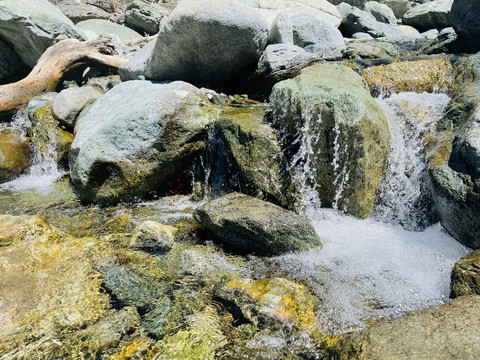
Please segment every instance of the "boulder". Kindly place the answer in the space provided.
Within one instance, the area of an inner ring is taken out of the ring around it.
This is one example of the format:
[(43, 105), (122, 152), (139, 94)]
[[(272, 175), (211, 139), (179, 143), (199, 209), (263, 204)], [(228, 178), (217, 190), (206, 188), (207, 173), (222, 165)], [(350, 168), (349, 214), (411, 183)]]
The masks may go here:
[(396, 18), (391, 8), (384, 4), (376, 1), (369, 1), (365, 3), (365, 10), (374, 16), (377, 21), (385, 23), (392, 25), (396, 25)]
[(422, 38), (422, 37), (419, 31), (413, 27), (408, 25), (399, 25), (395, 27), (399, 30), (407, 37), (414, 38)]
[(3, 0), (0, 4), (0, 37), (4, 40), (11, 44), (22, 61), (30, 67), (34, 66), (39, 58), (47, 48), (54, 44), (57, 36), (61, 35), (65, 35), (70, 38), (76, 38), (84, 41), (84, 36), (81, 30), (75, 27), (72, 21), (65, 16), (57, 7), (46, 0)]
[(145, 75), (148, 62), (152, 55), (154, 50), (155, 46), (156, 39), (147, 43), (142, 49), (135, 53), (135, 54), (130, 60), (126, 62), (121, 65), (118, 71), (122, 81), (132, 80), (136, 80)]
[(345, 52), (344, 57), (348, 59), (362, 59), (383, 58), (388, 58), (389, 56), (385, 50), (377, 46), (373, 43), (367, 42), (360, 41), (362, 42), (352, 42), (348, 44)]
[(322, 59), (331, 60), (341, 58), (346, 46), (342, 35), (338, 29), (312, 16), (306, 15), (299, 15), (291, 18), (294, 44), (305, 49), (306, 51), (317, 55)]
[(168, 10), (160, 4), (148, 2), (143, 0), (135, 0), (127, 5), (125, 12), (125, 22), (132, 27), (143, 33), (144, 32), (151, 34), (155, 34), (159, 31), (160, 21), (169, 14)]
[(62, 90), (58, 95), (53, 102), (52, 113), (56, 119), (60, 121), (60, 123), (68, 128), (72, 129), (75, 125), (78, 114), (87, 106), (91, 104), (103, 95), (103, 91), (98, 88), (90, 86), (84, 86), (77, 88), (70, 88)]
[(453, 0), (436, 0), (424, 3), (416, 6), (406, 12), (403, 17), (403, 23), (414, 27), (420, 31), (425, 31), (431, 29), (440, 29), (452, 26), (450, 19), (450, 13), (452, 6)]
[(74, 23), (91, 19), (107, 19), (111, 20), (112, 18), (111, 14), (102, 9), (92, 5), (87, 4), (73, 0), (63, 1), (57, 4), (57, 6), (62, 12), (66, 16)]
[[(297, 143), (297, 156), (305, 161), (309, 178), (315, 185), (315, 191), (324, 207), (335, 207), (356, 216), (366, 218), (373, 208), (380, 180), (384, 170), (389, 149), (389, 141), (390, 137), (385, 116), (379, 106), (369, 93), (362, 77), (348, 67), (334, 64), (319, 64), (303, 69), (296, 78), (278, 83), (274, 86), (270, 97), (275, 121), (286, 137), (287, 144)], [(290, 153), (295, 150), (291, 147)]]
[(354, 333), (343, 335), (327, 349), (328, 353), (326, 359), (346, 360), (361, 359), (377, 360), (390, 359), (406, 360), (434, 358), (440, 360), (460, 359), (471, 360), (477, 359), (480, 355), (480, 343), (477, 338), (480, 331), (480, 296), (466, 296), (441, 305), (413, 312), (395, 319), (377, 323), (365, 330)]
[(158, 83), (137, 80), (123, 83), (116, 86), (99, 99), (77, 120), (70, 158), (71, 179), (83, 200), (105, 204), (132, 199), (136, 196), (144, 196), (151, 190), (167, 185), (191, 166), (194, 159), (203, 152), (207, 128), (210, 122), (208, 100), (203, 93), (193, 86), (184, 82)]
[(29, 147), (29, 143), (22, 132), (18, 130), (9, 129), (0, 130), (0, 183), (8, 181), (12, 179), (26, 170), (31, 165), (32, 155)]
[(12, 48), (0, 39), (0, 81), (8, 78), (20, 71), (25, 70), (26, 67)]
[(243, 4), (236, 0), (182, 0), (162, 25), (158, 36), (153, 54), (148, 63), (146, 74), (148, 78), (158, 80), (176, 79), (188, 81), (195, 83), (208, 83), (223, 82), (258, 60), (266, 44), (268, 36), (268, 27), (262, 16), (252, 8)]
[(110, 0), (87, 0), (86, 2), (87, 4), (95, 6), (108, 12), (114, 12), (119, 9), (116, 8), (116, 4), (120, 3)]
[(480, 295), (480, 249), (472, 252), (456, 262), (452, 271), (451, 278), (451, 298), (470, 295)]
[(123, 42), (132, 41), (142, 39), (142, 35), (135, 31), (127, 27), (113, 22), (109, 20), (99, 19), (91, 19), (83, 21), (76, 23), (77, 27), (84, 31), (90, 41), (91, 40), (100, 37), (114, 38), (118, 37), (119, 40)]
[(160, 252), (168, 252), (172, 247), (175, 238), (176, 228), (153, 221), (147, 220), (137, 225), (135, 229), (129, 246), (131, 247)]
[(396, 18), (403, 18), (403, 15), (411, 8), (411, 4), (409, 0), (385, 0), (385, 4), (390, 8), (391, 8)]
[(365, 3), (366, 5), (367, 0), (345, 0), (347, 1), (341, 0), (330, 0), (328, 1), (335, 5), (339, 5), (342, 3), (353, 6), (362, 10), (365, 8)]
[(262, 201), (253, 197), (238, 193), (232, 193), (211, 201), (195, 210), (194, 218), (218, 236), (225, 242), (238, 248), (245, 252), (266, 255), (275, 255), (288, 252), (306, 250), (316, 247), (320, 247), (324, 244), (318, 237), (308, 219), (270, 203)]
[(224, 110), (219, 117), (215, 125), (218, 132), (230, 157), (229, 161), (234, 167), (233, 172), (234, 176), (239, 177), (244, 188), (255, 195), (259, 193), (267, 199), (286, 208), (295, 209), (296, 197), (295, 190), (290, 176), (287, 169), (287, 164), (274, 131), (264, 120), (266, 110), (262, 107), (236, 107)]
[(345, 37), (350, 37), (354, 34), (360, 32), (368, 33), (374, 38), (384, 37), (389, 41), (400, 41), (404, 38), (404, 34), (391, 25), (377, 21), (373, 15), (367, 11), (364, 11), (357, 8), (346, 3), (342, 3), (336, 7), (342, 15), (342, 23), (339, 29)]
[(284, 44), (293, 45), (293, 35), (292, 22), (290, 18), (287, 14), (280, 13), (274, 20), (270, 27), (270, 30), (268, 42), (270, 44)]
[(270, 26), (280, 13), (289, 17), (300, 15), (310, 15), (335, 27), (339, 26), (341, 21), (341, 17), (338, 11), (330, 1), (324, 0), (240, 0), (241, 2), (254, 8), (265, 18)]
[(188, 249), (182, 252), (179, 264), (181, 274), (186, 274), (194, 276), (203, 280), (204, 281), (217, 278), (218, 279), (238, 273), (240, 269), (236, 266), (228, 261), (226, 257), (221, 256), (218, 252), (208, 251), (202, 248), (201, 250)]
[(480, 44), (478, 40), (480, 33), (480, 2), (473, 0), (454, 0), (451, 8), (450, 19), (452, 25), (462, 41), (465, 45), (467, 51), (472, 52), (480, 51)]

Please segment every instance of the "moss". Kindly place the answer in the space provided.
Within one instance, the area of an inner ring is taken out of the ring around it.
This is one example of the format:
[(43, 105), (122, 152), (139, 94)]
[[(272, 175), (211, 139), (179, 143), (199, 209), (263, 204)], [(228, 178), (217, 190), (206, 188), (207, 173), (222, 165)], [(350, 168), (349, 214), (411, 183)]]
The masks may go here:
[(31, 165), (31, 153), (28, 139), (23, 137), (20, 131), (12, 130), (2, 130), (0, 133), (0, 182), (7, 181), (26, 170)]

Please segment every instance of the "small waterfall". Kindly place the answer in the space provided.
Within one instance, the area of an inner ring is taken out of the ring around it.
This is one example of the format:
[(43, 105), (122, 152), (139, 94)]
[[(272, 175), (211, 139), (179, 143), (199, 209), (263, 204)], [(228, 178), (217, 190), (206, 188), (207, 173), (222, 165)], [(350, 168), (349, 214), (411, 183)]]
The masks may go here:
[(383, 222), (402, 225), (405, 229), (420, 230), (430, 225), (436, 220), (429, 187), (429, 180), (425, 160), (425, 153), (424, 149), (425, 137), (433, 128), (441, 117), (450, 99), (446, 94), (417, 93), (408, 92), (395, 94), (388, 98), (376, 98), (387, 117), (391, 138), (391, 147), (388, 159), (388, 165), (384, 177), (380, 186), (378, 200), (372, 217)]

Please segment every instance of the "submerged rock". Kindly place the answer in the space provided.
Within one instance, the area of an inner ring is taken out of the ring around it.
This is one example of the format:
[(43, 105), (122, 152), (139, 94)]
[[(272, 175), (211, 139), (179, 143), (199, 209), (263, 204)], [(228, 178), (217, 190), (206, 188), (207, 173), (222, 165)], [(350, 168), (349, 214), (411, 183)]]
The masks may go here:
[(306, 250), (324, 245), (318, 237), (308, 219), (270, 203), (259, 200), (250, 196), (237, 193), (231, 193), (208, 203), (196, 209), (194, 215), (195, 219), (201, 223), (224, 241), (249, 253), (253, 252), (266, 255), (272, 255), (295, 251)]
[(150, 191), (174, 181), (188, 168), (193, 164), (193, 160), (203, 152), (207, 128), (212, 119), (209, 115), (212, 111), (207, 105), (208, 100), (202, 92), (193, 86), (184, 82), (161, 83), (153, 83), (146, 81), (129, 81), (116, 86), (93, 104), (77, 122), (70, 158), (71, 178), (82, 199), (92, 202), (109, 204), (132, 199), (136, 196), (145, 196)]
[(456, 262), (451, 275), (451, 298), (469, 295), (480, 295), (480, 250), (476, 250)]
[[(379, 106), (370, 95), (362, 78), (351, 69), (345, 66), (330, 64), (312, 66), (302, 70), (296, 78), (280, 82), (274, 86), (270, 99), (272, 104), (275, 120), (287, 137), (287, 141), (290, 145), (296, 139), (301, 149), (303, 141), (305, 149), (296, 150), (305, 152), (297, 154), (306, 164), (309, 179), (314, 185), (323, 207), (336, 207), (353, 215), (364, 218), (371, 212), (388, 154), (390, 137), (385, 116)], [(296, 149), (289, 149), (290, 153)], [(311, 147), (311, 151), (306, 150)]]
[(0, 130), (0, 183), (8, 181), (25, 171), (30, 165), (32, 160), (32, 156), (29, 145), (29, 142), (21, 132), (17, 130), (7, 130)]
[(177, 229), (171, 226), (166, 225), (153, 221), (148, 220), (141, 223), (136, 227), (132, 236), (132, 239), (129, 246), (131, 247), (145, 249), (154, 251), (165, 252), (169, 251), (172, 247)]
[(477, 359), (480, 355), (480, 344), (478, 340), (478, 335), (480, 331), (480, 296), (465, 296), (445, 304), (414, 312), (391, 320), (378, 323), (365, 330), (342, 336), (328, 348), (328, 354), (327, 359), (346, 360), (361, 359), (378, 360), (391, 359), (406, 360), (435, 358), (441, 360), (448, 360), (458, 358), (469, 360)]
[(76, 38), (84, 41), (84, 36), (81, 30), (75, 27), (72, 21), (67, 18), (57, 7), (46, 0), (3, 0), (0, 4), (0, 37), (11, 44), (22, 61), (30, 67), (34, 66), (39, 58), (47, 48), (54, 44), (57, 36), (61, 35), (65, 35), (70, 38)]
[(153, 54), (147, 66), (146, 77), (157, 80), (183, 80), (195, 83), (207, 83), (224, 82), (258, 60), (266, 44), (268, 36), (267, 24), (261, 15), (250, 7), (243, 4), (236, 0), (182, 0), (167, 19), (162, 23)]

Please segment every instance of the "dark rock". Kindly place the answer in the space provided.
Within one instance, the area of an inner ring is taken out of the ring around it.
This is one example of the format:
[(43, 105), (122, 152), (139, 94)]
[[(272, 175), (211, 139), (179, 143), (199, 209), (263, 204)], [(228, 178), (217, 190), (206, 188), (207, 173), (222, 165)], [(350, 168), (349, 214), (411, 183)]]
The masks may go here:
[(450, 19), (452, 25), (462, 41), (465, 45), (467, 51), (472, 52), (480, 51), (480, 43), (478, 39), (480, 35), (480, 2), (473, 0), (454, 0), (451, 8)]

